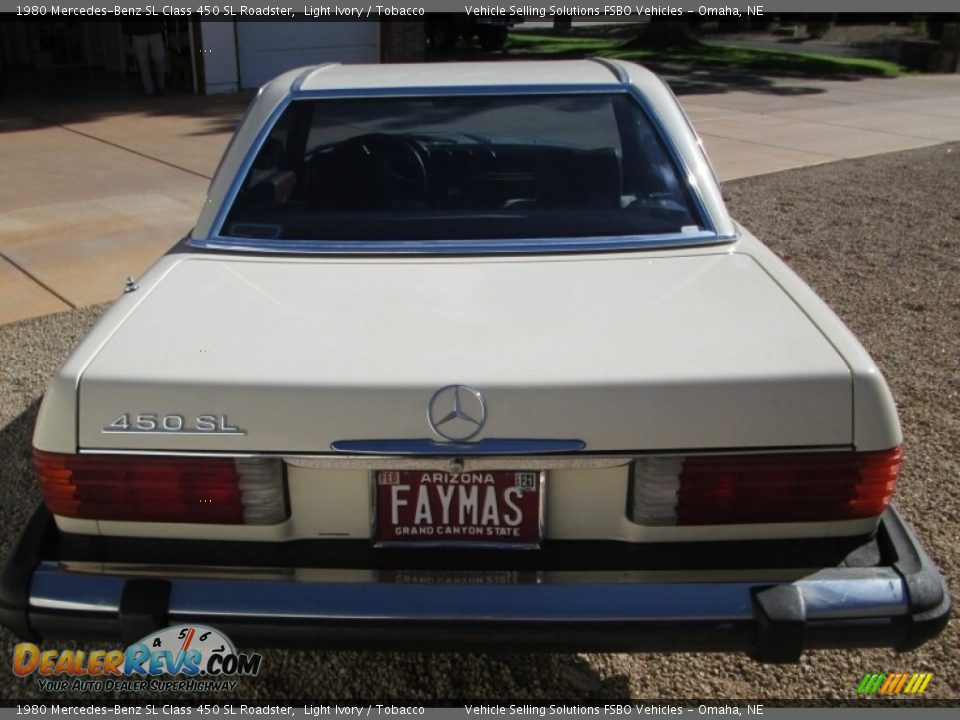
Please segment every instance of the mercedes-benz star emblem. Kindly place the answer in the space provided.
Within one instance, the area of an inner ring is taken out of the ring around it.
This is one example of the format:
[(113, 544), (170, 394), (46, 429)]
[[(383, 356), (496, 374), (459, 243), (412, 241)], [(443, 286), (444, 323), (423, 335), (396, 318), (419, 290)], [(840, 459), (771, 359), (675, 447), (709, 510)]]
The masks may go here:
[(435, 433), (448, 440), (458, 442), (470, 440), (483, 429), (486, 419), (486, 410), (484, 398), (476, 388), (460, 385), (448, 385), (437, 390), (431, 398), (428, 408), (428, 422)]

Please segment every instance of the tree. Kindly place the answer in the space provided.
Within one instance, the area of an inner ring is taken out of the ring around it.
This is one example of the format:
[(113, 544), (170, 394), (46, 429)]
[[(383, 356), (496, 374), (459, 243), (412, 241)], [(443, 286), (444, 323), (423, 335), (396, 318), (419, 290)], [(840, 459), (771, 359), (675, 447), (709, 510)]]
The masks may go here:
[(629, 45), (648, 47), (666, 47), (691, 44), (696, 42), (691, 33), (691, 26), (689, 21), (684, 19), (679, 20), (670, 16), (651, 16), (648, 23), (640, 24), (638, 33), (636, 38), (630, 41)]

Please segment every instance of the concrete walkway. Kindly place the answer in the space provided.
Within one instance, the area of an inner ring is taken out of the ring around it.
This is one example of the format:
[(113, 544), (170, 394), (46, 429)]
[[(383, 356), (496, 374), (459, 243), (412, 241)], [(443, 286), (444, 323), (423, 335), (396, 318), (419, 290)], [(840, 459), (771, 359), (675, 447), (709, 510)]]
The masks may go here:
[[(249, 97), (192, 97), (11, 107), (0, 112), (0, 324), (114, 299), (121, 292), (125, 276), (137, 276), (189, 230), (199, 211), (210, 178)], [(960, 76), (916, 76), (893, 79), (821, 80), (786, 78), (719, 92), (715, 88), (681, 96), (681, 101), (701, 134), (720, 177), (727, 180), (815, 164), (960, 140)]]
[(800, 79), (781, 80), (761, 90), (741, 89), (730, 92), (681, 96), (681, 101), (701, 135), (721, 181), (833, 161), (921, 147), (943, 142), (960, 140), (960, 75), (925, 75), (889, 79), (877, 78), (835, 81)]

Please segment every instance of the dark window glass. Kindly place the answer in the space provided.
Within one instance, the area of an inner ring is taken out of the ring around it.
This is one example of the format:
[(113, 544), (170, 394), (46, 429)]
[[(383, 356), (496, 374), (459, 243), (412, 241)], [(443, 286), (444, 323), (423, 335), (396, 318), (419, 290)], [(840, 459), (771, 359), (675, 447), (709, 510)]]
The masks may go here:
[(626, 94), (582, 94), (578, 95), (460, 96), (308, 100), (295, 101), (281, 116), (256, 157), (221, 232), (232, 237), (301, 240), (445, 240), (602, 237), (691, 233), (704, 227), (666, 151), (640, 106)]

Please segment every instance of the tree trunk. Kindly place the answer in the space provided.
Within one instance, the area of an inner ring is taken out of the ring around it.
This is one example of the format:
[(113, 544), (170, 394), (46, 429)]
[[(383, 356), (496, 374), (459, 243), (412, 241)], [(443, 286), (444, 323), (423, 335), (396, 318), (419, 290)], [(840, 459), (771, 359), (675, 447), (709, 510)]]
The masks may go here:
[(636, 39), (631, 41), (630, 45), (646, 47), (662, 47), (686, 45), (696, 41), (691, 37), (690, 25), (687, 20), (665, 19), (654, 15), (647, 24), (641, 25)]

